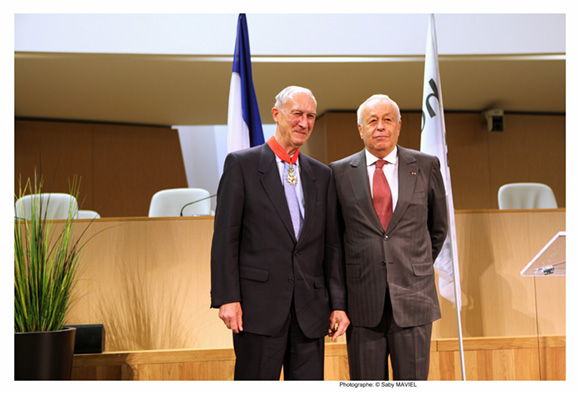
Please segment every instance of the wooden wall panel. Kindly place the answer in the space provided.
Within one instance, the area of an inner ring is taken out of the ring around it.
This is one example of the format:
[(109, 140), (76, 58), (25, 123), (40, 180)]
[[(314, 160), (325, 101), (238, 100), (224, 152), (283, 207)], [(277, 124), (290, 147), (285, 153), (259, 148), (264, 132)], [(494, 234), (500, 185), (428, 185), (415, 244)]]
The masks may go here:
[[(232, 349), (195, 349), (140, 352), (123, 352), (96, 354), (75, 355), (73, 366), (73, 380), (179, 380), (220, 381), (233, 380), (233, 371), (235, 363), (235, 355)], [(512, 338), (472, 338), (464, 340), (465, 369), (467, 381), (481, 380), (494, 381), (566, 380), (566, 337), (514, 337)], [(430, 371), (428, 381), (457, 381), (462, 379), (460, 359), (458, 349), (457, 340), (432, 340), (430, 359)], [(324, 379), (328, 381), (349, 381), (348, 358), (345, 344), (327, 344), (325, 350), (325, 366)], [(539, 340), (540, 348), (536, 347)]]
[(80, 201), (83, 209), (97, 210), (104, 217), (147, 216), (151, 197), (155, 192), (166, 188), (187, 187), (187, 182), (177, 130), (166, 127), (158, 127), (47, 121), (17, 120), (15, 124), (15, 192), (18, 193), (18, 178), (21, 173), (24, 178), (33, 176), (34, 168), (42, 169), (46, 182), (45, 192), (69, 192), (68, 179), (75, 175), (82, 177)]
[(60, 122), (44, 122), (20, 120), (15, 122), (14, 149), (15, 195), (19, 193), (19, 181), (20, 177), (24, 184), (27, 178), (33, 179), (35, 173), (44, 175), (44, 191), (68, 193), (70, 191), (69, 182), (75, 176), (81, 178), (81, 187), (80, 204), (84, 199), (84, 207), (93, 207), (93, 179), (92, 128), (91, 124)]
[[(210, 308), (210, 254), (213, 218), (150, 218), (102, 219), (91, 223), (87, 235), (94, 236), (83, 250), (82, 259), (83, 269), (78, 286), (79, 298), (67, 317), (69, 324), (103, 323), (107, 332), (107, 351), (195, 348), (224, 348), (232, 346), (232, 335), (217, 316), (217, 310)], [(519, 272), (557, 231), (565, 230), (565, 210), (540, 211), (460, 211), (456, 215), (459, 261), (463, 306), (461, 320), (463, 337), (474, 337), (537, 335), (566, 335), (565, 292), (565, 278), (538, 278), (534, 287), (534, 279), (521, 277)], [(454, 303), (439, 297), (443, 318), (434, 323), (432, 338), (436, 339), (458, 337)], [(79, 231), (90, 222), (79, 221)], [(338, 342), (344, 342), (344, 335)]]
[[(566, 336), (525, 336), (523, 337), (503, 337), (463, 338), (466, 380), (566, 380)], [(431, 356), (431, 365), (429, 380), (461, 380), (461, 375), (458, 339), (441, 339), (432, 341)]]
[[(83, 176), (81, 195), (85, 200), (84, 209), (94, 209), (109, 217), (146, 216), (151, 196), (157, 191), (166, 188), (187, 186), (187, 182), (177, 132), (168, 128), (64, 122), (49, 122), (17, 120), (15, 124), (15, 192), (19, 173), (28, 176), (43, 156), (43, 171), (49, 179), (55, 173), (52, 191), (68, 191), (67, 178), (72, 174)], [(455, 209), (497, 209), (497, 190), (503, 183), (532, 181), (545, 183), (553, 187), (559, 207), (566, 207), (565, 162), (565, 115), (505, 114), (504, 119), (505, 131), (490, 133), (485, 129), (481, 113), (445, 113)], [(363, 146), (356, 125), (356, 112), (327, 112), (317, 120), (311, 140), (304, 146), (303, 151), (325, 163), (337, 160), (361, 150)], [(400, 145), (415, 149), (420, 149), (421, 114), (417, 112), (403, 112)]]
[[(558, 210), (470, 211), (455, 212), (463, 308), (461, 314), (463, 336), (469, 337), (488, 337), (534, 335), (538, 332), (542, 335), (564, 335), (566, 331), (566, 277), (521, 277), (520, 272), (555, 234), (566, 229), (566, 211)], [(457, 336), (454, 304), (440, 297), (443, 318), (434, 323), (433, 338), (439, 338)]]
[(300, 147), (300, 151), (308, 156), (316, 158), (320, 161), (324, 163), (328, 163), (327, 156), (327, 131), (326, 116), (322, 116), (317, 118), (315, 124), (315, 128), (311, 134), (310, 138), (304, 145)]
[[(498, 209), (497, 193), (500, 186), (506, 183), (517, 182), (539, 182), (549, 184), (554, 191), (559, 207), (566, 207), (565, 162), (565, 115), (504, 114), (504, 131), (491, 133), (487, 131), (482, 114), (478, 112), (462, 113), (445, 113), (448, 150), (455, 209)], [(361, 150), (363, 146), (356, 128), (356, 112), (327, 112), (317, 120), (313, 133), (315, 137), (306, 144), (305, 152), (325, 163), (329, 163)], [(402, 112), (402, 127), (399, 142), (401, 146), (420, 150), (421, 112)], [(326, 149), (321, 149), (320, 144), (326, 144)]]
[[(70, 324), (104, 323), (106, 331), (106, 353), (99, 355), (79, 355), (75, 357), (75, 379), (138, 380), (142, 379), (229, 380), (233, 378), (233, 356), (231, 334), (219, 319), (216, 310), (209, 308), (209, 253), (213, 228), (212, 218), (161, 218), (101, 219), (90, 224), (88, 236), (95, 235), (82, 254), (83, 267), (78, 289), (80, 297), (67, 317)], [(461, 281), (464, 306), (461, 314), (467, 375), (468, 380), (565, 380), (565, 278), (537, 278), (535, 287), (533, 278), (522, 278), (519, 274), (521, 269), (554, 234), (565, 227), (565, 210), (523, 211), (461, 211), (456, 213)], [(440, 297), (443, 318), (434, 323), (430, 380), (461, 380), (454, 305)], [(327, 343), (325, 372), (328, 380), (348, 380), (348, 364), (343, 335), (337, 343)], [(535, 298), (549, 301), (535, 308)], [(80, 229), (89, 224), (88, 220), (78, 221)]]
[(327, 159), (328, 163), (348, 156), (361, 150), (364, 146), (359, 133), (356, 122), (356, 113), (350, 112), (338, 112), (326, 117), (327, 155)]
[(107, 216), (147, 216), (151, 199), (154, 193), (160, 190), (170, 188), (187, 187), (186, 175), (177, 130), (166, 128), (139, 126), (94, 125), (94, 184), (95, 206)]
[[(496, 190), (502, 185), (509, 182), (539, 182), (548, 184), (554, 191), (559, 207), (565, 207), (566, 202), (565, 195), (566, 156), (565, 139), (565, 116), (508, 114), (504, 118), (504, 132), (498, 133), (489, 133), (490, 160), (488, 164), (490, 175), (491, 191)], [(497, 204), (491, 207), (497, 209)]]
[[(83, 250), (83, 269), (79, 281), (77, 301), (67, 317), (67, 324), (80, 324), (103, 323), (106, 331), (106, 349), (110, 351), (194, 348), (217, 348), (233, 346), (231, 335), (218, 317), (216, 309), (210, 309), (210, 249), (213, 230), (213, 218), (186, 217), (180, 218), (135, 218), (128, 220), (103, 219), (90, 223), (88, 236), (95, 235)], [(80, 226), (89, 225), (88, 221), (79, 221)]]
[(489, 133), (481, 127), (481, 113), (453, 113), (445, 115), (448, 146), (448, 153), (452, 186), (455, 209), (476, 209), (498, 208), (497, 197), (497, 189), (490, 181), (489, 164), (495, 155), (490, 154), (488, 144)]

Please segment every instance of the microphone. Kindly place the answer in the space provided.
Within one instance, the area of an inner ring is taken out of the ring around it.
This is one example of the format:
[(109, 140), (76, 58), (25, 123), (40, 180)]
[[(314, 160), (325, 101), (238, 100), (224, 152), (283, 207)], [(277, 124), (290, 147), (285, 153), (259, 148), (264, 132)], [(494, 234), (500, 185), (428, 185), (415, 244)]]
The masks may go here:
[(182, 207), (180, 213), (180, 217), (183, 216), (183, 212), (186, 207), (194, 204), (211, 198), (217, 196), (217, 194), (215, 194), (194, 201), (186, 204)]

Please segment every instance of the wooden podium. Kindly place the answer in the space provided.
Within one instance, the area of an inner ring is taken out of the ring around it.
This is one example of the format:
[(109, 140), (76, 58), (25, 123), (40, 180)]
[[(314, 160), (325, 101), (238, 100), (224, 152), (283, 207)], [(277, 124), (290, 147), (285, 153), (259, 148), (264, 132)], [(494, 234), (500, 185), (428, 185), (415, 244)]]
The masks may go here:
[[(77, 234), (87, 226), (87, 243), (81, 255), (82, 272), (79, 278), (76, 301), (68, 316), (68, 324), (105, 324), (107, 352), (100, 355), (75, 355), (76, 378), (95, 376), (95, 368), (105, 368), (107, 362), (121, 364), (133, 371), (122, 376), (136, 378), (173, 375), (137, 373), (130, 368), (128, 361), (165, 360), (183, 356), (187, 360), (204, 360), (194, 376), (201, 379), (227, 379), (229, 375), (212, 375), (209, 366), (219, 364), (228, 372), (233, 365), (232, 336), (217, 315), (217, 310), (210, 309), (210, 253), (213, 224), (213, 217), (183, 217), (179, 218), (105, 218), (93, 221), (78, 220)], [(546, 278), (535, 290), (533, 283), (520, 275), (521, 267), (533, 258), (553, 234), (565, 228), (565, 209), (556, 210), (456, 211), (456, 220), (463, 307), (461, 316), (466, 358), (467, 379), (537, 379), (535, 373), (516, 372), (515, 359), (526, 360), (522, 365), (534, 364), (530, 359), (560, 367), (565, 360), (565, 303), (542, 305), (543, 295), (565, 299), (565, 277)], [(461, 379), (457, 353), (456, 314), (452, 303), (440, 297), (443, 318), (434, 323), (432, 338), (434, 342), (430, 379)], [(346, 380), (348, 372), (344, 336), (335, 344), (327, 343), (328, 377)], [(536, 320), (536, 310), (541, 311), (540, 319), (544, 322), (541, 343), (553, 350), (551, 359), (539, 360)], [(548, 377), (554, 379), (565, 379), (565, 368), (558, 368), (563, 372), (551, 372)], [(491, 356), (495, 350), (511, 352), (496, 359)], [(538, 295), (539, 305), (534, 304), (535, 291)], [(527, 349), (521, 357), (516, 349)], [(468, 351), (476, 352), (468, 357)]]

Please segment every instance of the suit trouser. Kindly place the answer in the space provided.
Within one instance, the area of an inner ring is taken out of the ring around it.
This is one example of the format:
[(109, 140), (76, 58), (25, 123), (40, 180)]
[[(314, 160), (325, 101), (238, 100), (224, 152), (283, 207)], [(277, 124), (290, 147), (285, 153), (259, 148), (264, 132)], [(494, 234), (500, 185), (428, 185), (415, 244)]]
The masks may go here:
[(356, 327), (351, 324), (347, 330), (347, 348), (351, 380), (388, 380), (388, 357), (390, 354), (393, 373), (393, 380), (427, 380), (429, 369), (432, 322), (421, 326), (402, 328), (396, 325), (393, 318), (390, 298), (387, 289), (387, 294), (385, 302), (385, 309), (381, 321), (377, 327)]
[(324, 380), (324, 337), (313, 339), (307, 338), (300, 328), (292, 305), (291, 311), (282, 329), (277, 335), (267, 336), (243, 332), (239, 334), (233, 334), (236, 359), (234, 380), (280, 380), (282, 366), (284, 366), (284, 380)]

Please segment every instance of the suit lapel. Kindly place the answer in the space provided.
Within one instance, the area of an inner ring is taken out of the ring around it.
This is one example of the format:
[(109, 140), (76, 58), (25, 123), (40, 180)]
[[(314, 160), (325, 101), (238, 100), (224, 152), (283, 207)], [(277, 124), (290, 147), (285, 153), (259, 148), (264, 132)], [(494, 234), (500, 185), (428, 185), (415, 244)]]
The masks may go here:
[(353, 193), (358, 201), (362, 201), (361, 209), (370, 223), (377, 228), (378, 231), (382, 233), (383, 229), (372, 203), (372, 198), (370, 190), (366, 160), (365, 152), (363, 149), (359, 154), (355, 155), (350, 162), (351, 168), (348, 173), (349, 181), (353, 189)]
[(397, 206), (396, 206), (391, 220), (388, 227), (388, 230), (393, 229), (401, 219), (411, 200), (418, 177), (419, 169), (415, 158), (404, 148), (398, 147), (399, 162), (398, 165), (398, 182), (399, 186)]
[(267, 144), (263, 144), (260, 158), (260, 162), (258, 166), (258, 170), (260, 177), (260, 181), (265, 192), (278, 214), (291, 237), (295, 240), (295, 237), (292, 222), (285, 195), (283, 186), (281, 182), (280, 176), (274, 154)]

